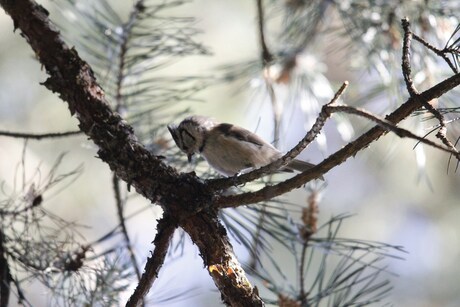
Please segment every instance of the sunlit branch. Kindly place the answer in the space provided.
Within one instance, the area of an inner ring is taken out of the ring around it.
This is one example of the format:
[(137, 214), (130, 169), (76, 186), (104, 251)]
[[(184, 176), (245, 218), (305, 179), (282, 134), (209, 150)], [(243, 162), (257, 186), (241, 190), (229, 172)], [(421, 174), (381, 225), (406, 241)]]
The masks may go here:
[[(324, 174), (333, 168), (337, 166), (367, 147), (387, 132), (388, 130), (378, 125), (371, 129), (330, 156), (314, 167), (287, 180), (275, 185), (269, 185), (257, 191), (228, 196), (219, 196), (215, 201), (215, 205), (222, 208), (227, 207), (233, 207), (255, 203), (268, 200), (283, 194), (301, 186), (307, 182)], [(427, 101), (437, 98), (460, 84), (460, 74), (456, 74), (420, 94), (421, 98)], [(407, 117), (413, 112), (422, 106), (421, 101), (410, 98), (393, 112), (386, 117), (386, 120), (395, 124), (401, 121)]]

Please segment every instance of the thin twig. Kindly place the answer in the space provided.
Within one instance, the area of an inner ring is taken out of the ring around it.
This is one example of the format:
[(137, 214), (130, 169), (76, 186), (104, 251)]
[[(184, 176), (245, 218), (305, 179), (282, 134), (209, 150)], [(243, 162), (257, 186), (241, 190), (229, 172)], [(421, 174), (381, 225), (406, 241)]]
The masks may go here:
[[(271, 186), (267, 186), (257, 191), (228, 196), (217, 196), (213, 203), (221, 208), (238, 206), (250, 204), (268, 200), (292, 190), (301, 186), (310, 180), (317, 178), (348, 159), (367, 147), (388, 131), (380, 126), (376, 126), (355, 140), (349, 143), (314, 167), (287, 180), (278, 184)], [(421, 93), (420, 96), (427, 101), (437, 98), (460, 84), (460, 74), (456, 74)], [(410, 98), (393, 112), (386, 117), (387, 120), (395, 124), (406, 118), (416, 110), (422, 106), (421, 101)], [(231, 178), (235, 180), (239, 178)]]
[[(316, 120), (312, 127), (298, 144), (279, 159), (265, 166), (241, 175), (228, 178), (206, 180), (207, 183), (210, 188), (217, 190), (225, 189), (234, 185), (240, 185), (257, 179), (267, 174), (271, 173), (288, 164), (310, 144), (320, 132), (330, 114), (326, 111), (322, 110)], [(341, 96), (347, 87), (349, 82), (345, 81), (335, 95), (327, 105), (334, 104)], [(323, 174), (317, 171), (311, 179), (318, 178)], [(310, 173), (310, 170), (305, 171)]]
[(122, 31), (120, 47), (120, 51), (118, 55), (119, 60), (118, 67), (118, 72), (116, 82), (116, 91), (115, 100), (116, 104), (115, 111), (120, 112), (124, 105), (123, 97), (122, 93), (123, 83), (126, 77), (125, 73), (126, 57), (128, 49), (128, 44), (131, 37), (133, 27), (134, 27), (138, 19), (139, 14), (144, 10), (143, 0), (138, 0), (134, 5), (129, 17), (128, 21), (122, 25)]
[(316, 233), (318, 228), (317, 224), (318, 204), (318, 191), (312, 190), (307, 200), (308, 206), (302, 209), (302, 223), (299, 227), (299, 235), (302, 240), (302, 248), (300, 260), (299, 271), (299, 298), (302, 306), (306, 306), (308, 293), (305, 289), (305, 274), (307, 273), (305, 268), (306, 260), (306, 254), (309, 243), (312, 236)]
[(458, 152), (454, 150), (449, 147), (440, 145), (425, 138), (417, 135), (408, 130), (398, 127), (391, 122), (385, 119), (361, 109), (345, 105), (337, 105), (333, 106), (329, 106), (330, 112), (342, 112), (356, 115), (364, 117), (376, 123), (385, 129), (394, 133), (399, 137), (404, 138), (404, 137), (414, 139), (420, 142), (430, 146), (441, 150), (451, 154), (455, 156), (460, 160), (460, 156)]
[(307, 305), (306, 304), (307, 297), (307, 293), (305, 290), (305, 269), (306, 253), (308, 246), (308, 242), (303, 242), (302, 245), (301, 255), (300, 259), (299, 274), (299, 292), (300, 300), (303, 306)]
[(273, 59), (273, 57), (268, 48), (266, 43), (264, 31), (264, 26), (265, 26), (263, 9), (262, 0), (257, 0), (258, 23), (259, 32), (259, 36), (262, 52), (262, 58), (263, 66), (266, 66), (270, 64)]
[[(128, 44), (131, 37), (133, 27), (134, 27), (138, 19), (140, 12), (144, 9), (143, 0), (138, 0), (134, 5), (131, 11), (128, 21), (121, 26), (122, 30), (120, 45), (120, 51), (118, 55), (118, 72), (115, 87), (116, 87), (115, 102), (116, 102), (115, 111), (120, 113), (125, 104), (123, 95), (122, 94), (123, 82), (126, 78), (125, 71), (126, 59), (128, 48)], [(114, 172), (112, 179), (112, 182), (115, 196), (117, 212), (118, 217), (122, 232), (131, 261), (138, 279), (140, 282), (141, 275), (133, 248), (128, 233), (125, 221), (124, 212), (124, 202), (121, 197), (119, 182), (119, 179)]]
[(406, 87), (411, 97), (414, 98), (420, 94), (413, 85), (413, 81), (411, 77), (410, 51), (411, 47), (412, 33), (409, 28), (410, 26), (408, 19), (405, 18), (401, 20), (404, 31), (404, 35), (402, 51), (402, 71)]
[(28, 306), (32, 307), (33, 306), (27, 298), (25, 297), (24, 292), (21, 287), (21, 285), (17, 277), (13, 277), (12, 275), (12, 282), (14, 283), (16, 290), (17, 294), (18, 304), (20, 304), (24, 306)]
[(141, 279), (133, 293), (126, 304), (126, 307), (137, 307), (144, 301), (147, 294), (157, 277), (165, 259), (170, 242), (176, 228), (169, 217), (164, 217), (158, 222), (157, 229), (157, 233), (153, 242), (155, 246), (152, 256), (148, 258)]
[(125, 203), (121, 196), (120, 185), (119, 180), (115, 174), (112, 175), (112, 181), (115, 199), (117, 211), (117, 214), (123, 237), (126, 243), (126, 247), (130, 256), (130, 259), (135, 272), (139, 282), (141, 275), (140, 270), (137, 262), (133, 247), (131, 243), (125, 221), (126, 219), (124, 215), (124, 205)]
[[(110, 108), (104, 92), (95, 79), (90, 66), (79, 57), (77, 52), (65, 44), (59, 32), (51, 25), (46, 10), (32, 0), (0, 0), (0, 4), (13, 19), (15, 28), (19, 28), (30, 45), (50, 76), (44, 83), (47, 88), (60, 94), (61, 98), (67, 102), (72, 115), (76, 114), (79, 126), (93, 141), (99, 147), (98, 154), (99, 158), (108, 164), (118, 177), (126, 182), (140, 194), (161, 206), (166, 214), (172, 214), (174, 221), (183, 221), (182, 226), (199, 247), (201, 256), (210, 269), (221, 261), (226, 267), (225, 276), (216, 276), (220, 271), (209, 271), (220, 291), (224, 301), (244, 306), (262, 306), (263, 302), (249, 282), (234, 255), (224, 228), (217, 219), (217, 214), (207, 215), (204, 211), (197, 214), (195, 210), (198, 206), (211, 207), (213, 191), (193, 174), (178, 174), (176, 170), (165, 163), (163, 158), (154, 155), (139, 142), (132, 127)], [(141, 283), (140, 288), (136, 293), (139, 300), (148, 290), (150, 283)], [(163, 264), (164, 252), (152, 260), (158, 264)], [(212, 241), (204, 242), (207, 230), (212, 236)], [(167, 242), (157, 246), (167, 246)], [(158, 268), (152, 274), (157, 275)]]
[(79, 130), (75, 131), (62, 132), (50, 133), (42, 133), (44, 134), (28, 133), (13, 132), (7, 131), (0, 131), (0, 136), (4, 136), (16, 138), (33, 139), (35, 139), (39, 140), (45, 138), (55, 138), (64, 137), (82, 134), (83, 132)]
[(454, 64), (452, 63), (450, 59), (446, 54), (446, 49), (440, 50), (442, 49), (439, 49), (427, 42), (422, 38), (415, 34), (412, 34), (412, 38), (417, 41), (421, 43), (423, 45), (428, 49), (432, 51), (444, 60), (452, 70), (454, 73), (458, 73), (458, 71)]
[[(271, 77), (270, 65), (273, 58), (266, 44), (264, 31), (265, 23), (262, 0), (257, 0), (258, 24), (260, 39), (260, 43), (262, 51), (261, 54), (264, 74), (263, 75), (265, 83), (269, 96), (273, 113), (274, 132), (273, 133), (274, 146), (278, 148), (279, 147), (280, 133), (281, 111), (275, 92), (273, 85), (273, 81)], [(253, 270), (255, 270), (258, 262), (259, 254), (261, 230), (264, 226), (267, 207), (263, 206), (259, 215), (255, 230), (252, 237), (252, 241), (250, 251), (250, 257), (248, 266)], [(272, 178), (270, 174), (269, 183)]]
[(458, 152), (454, 146), (447, 137), (447, 128), (444, 116), (435, 108), (430, 104), (428, 100), (424, 100), (420, 95), (418, 91), (415, 87), (411, 78), (410, 50), (411, 42), (413, 35), (410, 29), (410, 24), (407, 18), (402, 19), (402, 24), (404, 32), (403, 48), (402, 61), (402, 68), (403, 74), (407, 89), (411, 97), (416, 100), (419, 100), (425, 109), (431, 113), (439, 122), (440, 128), (436, 135), (443, 143), (453, 151)]

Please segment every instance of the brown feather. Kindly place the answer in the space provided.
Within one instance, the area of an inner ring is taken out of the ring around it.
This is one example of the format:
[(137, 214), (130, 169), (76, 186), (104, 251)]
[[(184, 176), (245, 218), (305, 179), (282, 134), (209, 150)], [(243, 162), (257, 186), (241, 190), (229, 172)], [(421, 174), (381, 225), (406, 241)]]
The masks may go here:
[(257, 135), (253, 133), (248, 130), (241, 127), (237, 128), (236, 129), (234, 125), (226, 123), (223, 123), (218, 125), (213, 129), (216, 129), (220, 131), (226, 136), (233, 137), (239, 140), (251, 143), (260, 147), (262, 147), (265, 143), (265, 145), (269, 145), (269, 144)]

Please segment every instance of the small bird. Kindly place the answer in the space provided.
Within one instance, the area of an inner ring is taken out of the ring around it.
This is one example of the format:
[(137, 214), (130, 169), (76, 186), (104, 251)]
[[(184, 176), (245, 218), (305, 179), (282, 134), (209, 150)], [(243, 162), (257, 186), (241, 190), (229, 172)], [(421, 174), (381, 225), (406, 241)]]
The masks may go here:
[[(195, 153), (201, 154), (206, 160), (210, 166), (220, 173), (226, 176), (232, 176), (250, 168), (258, 168), (266, 165), (280, 158), (284, 155), (273, 146), (254, 133), (241, 127), (226, 123), (218, 123), (210, 118), (202, 116), (191, 116), (184, 119), (178, 126), (173, 124), (167, 126), (176, 144), (187, 155), (189, 163)], [(295, 159), (281, 170), (291, 172), (294, 170), (302, 172), (311, 168), (316, 165)]]

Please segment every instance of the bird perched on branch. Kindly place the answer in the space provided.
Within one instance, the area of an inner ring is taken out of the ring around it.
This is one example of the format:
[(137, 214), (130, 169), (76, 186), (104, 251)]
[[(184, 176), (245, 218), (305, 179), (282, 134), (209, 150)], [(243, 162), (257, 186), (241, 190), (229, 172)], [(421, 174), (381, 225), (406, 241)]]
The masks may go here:
[[(282, 157), (284, 155), (273, 146), (254, 133), (241, 127), (225, 123), (218, 123), (210, 118), (202, 116), (191, 116), (184, 119), (178, 126), (173, 124), (167, 126), (177, 146), (187, 155), (189, 162), (195, 153), (201, 154), (206, 160), (210, 166), (220, 173), (226, 176), (232, 176), (250, 168), (258, 168), (266, 165)], [(302, 172), (311, 168), (316, 165), (295, 159), (281, 170), (290, 172), (294, 170)]]

